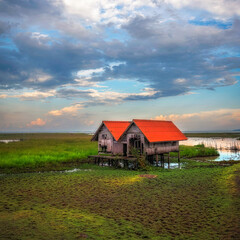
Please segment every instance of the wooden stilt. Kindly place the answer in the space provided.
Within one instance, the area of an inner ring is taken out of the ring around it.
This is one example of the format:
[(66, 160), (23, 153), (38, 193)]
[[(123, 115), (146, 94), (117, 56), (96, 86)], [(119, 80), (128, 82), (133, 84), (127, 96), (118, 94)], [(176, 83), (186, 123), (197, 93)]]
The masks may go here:
[(180, 151), (178, 151), (178, 166), (180, 169)]
[(158, 168), (158, 154), (154, 155), (156, 156), (156, 165)]
[(170, 151), (168, 154), (168, 170), (170, 167)]

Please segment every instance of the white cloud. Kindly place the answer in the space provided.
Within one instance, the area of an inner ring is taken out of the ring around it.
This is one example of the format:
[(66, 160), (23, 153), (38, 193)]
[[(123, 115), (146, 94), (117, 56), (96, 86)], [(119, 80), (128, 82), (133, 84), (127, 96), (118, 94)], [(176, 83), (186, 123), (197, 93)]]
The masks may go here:
[(68, 107), (65, 107), (59, 110), (53, 110), (47, 113), (50, 115), (55, 116), (61, 116), (67, 114), (65, 115), (69, 115), (73, 116), (77, 115), (78, 110), (82, 109), (83, 107), (83, 105), (79, 103)]
[(187, 80), (184, 78), (177, 78), (175, 81), (175, 83), (180, 84), (186, 83)]
[[(111, 101), (115, 101), (114, 102), (114, 103), (118, 103), (122, 101), (127, 98), (134, 96), (141, 96), (143, 97), (152, 96), (155, 94), (159, 92), (159, 91), (154, 90), (153, 88), (145, 88), (139, 93), (124, 93), (112, 91), (100, 91), (93, 89), (91, 89), (91, 91), (89, 94), (89, 96), (97, 100)], [(109, 102), (109, 103), (113, 103), (113, 102)]]
[(20, 94), (17, 94), (17, 92), (12, 90), (10, 95), (9, 92), (1, 94), (0, 93), (0, 98), (18, 98), (22, 100), (35, 100), (44, 99), (49, 97), (53, 97), (56, 96), (56, 90), (50, 90), (45, 92), (37, 91), (30, 91), (24, 92)]
[(91, 81), (91, 78), (83, 78), (79, 79), (75, 79), (73, 80), (77, 83), (75, 84), (70, 84), (67, 86), (72, 86), (87, 87), (91, 87), (100, 88), (107, 87), (105, 86), (99, 85), (99, 82), (95, 82)]
[(82, 70), (78, 71), (77, 74), (78, 77), (87, 77), (92, 75), (95, 74), (103, 73), (104, 72), (104, 68), (96, 68), (98, 69), (94, 69)]
[(127, 22), (130, 17), (143, 12), (143, 7), (153, 7), (156, 5), (150, 0), (93, 0), (83, 1), (67, 0), (63, 0), (66, 12), (66, 15), (71, 14), (83, 18), (87, 22), (102, 23), (106, 24), (110, 23), (121, 24)]
[(56, 92), (55, 90), (49, 90), (51, 91), (43, 92), (37, 91), (29, 92), (25, 92), (21, 94), (17, 95), (11, 95), (7, 97), (17, 98), (20, 98), (22, 100), (34, 100), (43, 99), (48, 97), (52, 97), (55, 96)]
[(44, 119), (39, 118), (34, 121), (32, 121), (28, 124), (27, 125), (28, 127), (37, 126), (44, 126), (45, 125), (47, 121), (42, 120)]

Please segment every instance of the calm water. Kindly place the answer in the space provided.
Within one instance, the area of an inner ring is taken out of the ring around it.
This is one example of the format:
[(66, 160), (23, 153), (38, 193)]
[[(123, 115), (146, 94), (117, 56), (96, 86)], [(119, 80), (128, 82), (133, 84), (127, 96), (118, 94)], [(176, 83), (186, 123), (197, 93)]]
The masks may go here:
[(0, 142), (6, 143), (13, 142), (19, 142), (21, 140), (0, 140)]
[(191, 137), (193, 138), (188, 138), (188, 140), (186, 141), (182, 141), (181, 140), (180, 145), (185, 145), (192, 146), (200, 144), (204, 144), (207, 147), (212, 147), (218, 150), (220, 154), (220, 156), (215, 158), (214, 160), (218, 161), (229, 160), (240, 160), (240, 140), (238, 140), (235, 138), (201, 138)]

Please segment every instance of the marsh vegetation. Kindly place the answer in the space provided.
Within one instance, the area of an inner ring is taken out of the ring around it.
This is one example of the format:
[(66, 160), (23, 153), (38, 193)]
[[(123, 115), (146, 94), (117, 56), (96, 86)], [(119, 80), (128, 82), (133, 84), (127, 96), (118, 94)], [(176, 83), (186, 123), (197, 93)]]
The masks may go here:
[[(220, 166), (213, 162), (192, 160), (192, 157), (217, 154), (216, 150), (202, 145), (194, 146), (181, 146), (181, 155), (184, 159), (184, 167), (180, 169), (165, 169), (153, 166), (141, 171), (132, 171), (79, 163), (83, 162), (87, 155), (96, 154), (97, 144), (90, 141), (91, 136), (84, 134), (28, 134), (24, 135), (1, 135), (0, 139), (24, 139), (18, 142), (0, 143), (1, 173), (14, 172), (18, 174), (0, 174), (0, 238), (5, 239), (160, 239), (237, 239), (240, 234), (240, 163), (232, 166)], [(79, 168), (66, 171), (55, 171), (57, 170), (70, 169), (77, 166)], [(51, 172), (35, 172), (40, 170), (55, 170)], [(171, 161), (174, 162), (174, 153)], [(153, 178), (144, 176), (155, 176)]]

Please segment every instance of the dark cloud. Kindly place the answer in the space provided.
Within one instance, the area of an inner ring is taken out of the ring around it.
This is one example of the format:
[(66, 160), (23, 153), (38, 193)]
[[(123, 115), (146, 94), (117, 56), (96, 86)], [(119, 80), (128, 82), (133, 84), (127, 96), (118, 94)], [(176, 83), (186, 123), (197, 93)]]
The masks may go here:
[(6, 17), (10, 20), (17, 19), (15, 18), (22, 17), (33, 17), (33, 21), (38, 18), (39, 15), (44, 15), (48, 16), (53, 15), (60, 14), (60, 13), (61, 6), (60, 1), (42, 0), (41, 1), (35, 0), (10, 0), (12, 1), (6, 0), (1, 0), (0, 7), (0, 12), (2, 17)]
[(68, 89), (61, 89), (57, 91), (57, 95), (55, 96), (62, 98), (81, 98), (85, 97), (83, 98), (89, 97), (89, 94), (93, 92), (92, 91), (86, 90), (82, 90), (70, 88)]
[[(171, 20), (165, 21), (164, 15), (156, 14), (148, 17), (138, 16), (133, 17), (118, 29), (119, 33), (126, 31), (129, 37), (125, 41), (115, 40), (105, 40), (104, 29), (109, 26), (100, 23), (94, 28), (86, 26), (85, 18), (74, 22), (63, 13), (63, 6), (60, 2), (52, 1), (1, 1), (0, 12), (2, 12), (0, 26), (0, 33), (6, 34), (6, 47), (3, 42), (0, 51), (0, 88), (21, 88), (26, 87), (36, 89), (52, 89), (60, 87), (65, 84), (74, 83), (76, 71), (105, 67), (105, 71), (102, 75), (93, 75), (91, 81), (101, 82), (110, 79), (129, 79), (146, 83), (151, 88), (155, 89), (157, 93), (146, 96), (135, 94), (122, 100), (143, 100), (183, 94), (187, 93), (193, 89), (205, 88), (209, 89), (234, 84), (235, 79), (231, 71), (238, 68), (240, 60), (236, 53), (240, 50), (239, 38), (240, 34), (240, 23), (238, 18), (233, 20), (231, 28), (227, 29), (220, 29), (214, 26), (202, 26), (190, 23), (171, 12)], [(90, 92), (68, 89), (62, 89), (58, 91), (58, 97), (68, 98), (73, 97), (89, 97)], [(126, 63), (113, 67), (106, 67), (111, 62), (122, 62)], [(9, 47), (9, 42), (12, 42), (12, 47)], [(34, 28), (37, 32), (30, 32)]]

